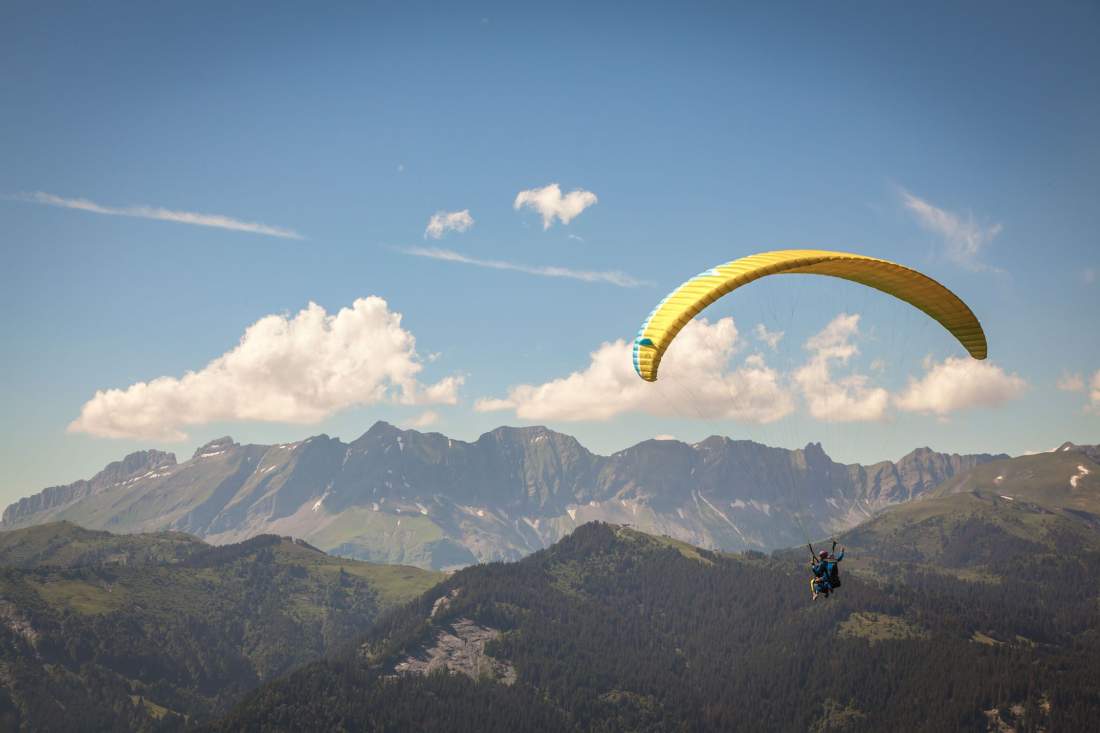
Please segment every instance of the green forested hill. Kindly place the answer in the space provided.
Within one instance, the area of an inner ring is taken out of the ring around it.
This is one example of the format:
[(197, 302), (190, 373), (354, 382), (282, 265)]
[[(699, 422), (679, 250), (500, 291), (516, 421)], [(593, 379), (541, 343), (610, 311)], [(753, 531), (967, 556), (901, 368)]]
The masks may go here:
[(1100, 466), (1095, 462), (1097, 447), (1077, 446), (1068, 443), (1053, 452), (992, 461), (955, 478), (917, 500), (893, 507), (838, 538), (852, 550), (847, 564), (852, 568), (869, 569), (880, 575), (896, 574), (915, 563), (934, 571), (993, 582), (1008, 576), (1025, 577), (1044, 574), (1046, 566), (1077, 562), (1082, 553), (1100, 551)]
[(193, 536), (178, 532), (166, 532), (138, 535), (113, 534), (105, 531), (88, 530), (70, 522), (63, 521), (30, 527), (22, 530), (0, 532), (0, 566), (25, 568), (72, 567), (105, 563), (115, 565), (136, 564), (140, 565), (177, 562), (208, 549), (208, 545)]
[(0, 730), (109, 730), (174, 729), (224, 711), (248, 689), (330, 651), (363, 633), (381, 609), (416, 596), (438, 581), (442, 575), (404, 566), (382, 566), (331, 557), (305, 544), (267, 535), (236, 545), (213, 547), (180, 533), (120, 536), (84, 530), (66, 522), (0, 533)]
[(1100, 554), (1090, 547), (1043, 558), (1044, 567), (1016, 578), (1011, 567), (990, 567), (991, 579), (975, 582), (912, 567), (883, 581), (849, 574), (834, 599), (810, 603), (802, 558), (715, 554), (625, 528), (595, 523), (583, 526), (556, 545), (516, 563), (477, 566), (459, 572), (412, 603), (384, 616), (357, 650), (307, 667), (255, 691), (217, 726), (222, 730), (507, 730), (674, 731), (981, 730), (1002, 724), (1023, 731), (1088, 730), (1100, 714), (1100, 640), (1096, 626)]

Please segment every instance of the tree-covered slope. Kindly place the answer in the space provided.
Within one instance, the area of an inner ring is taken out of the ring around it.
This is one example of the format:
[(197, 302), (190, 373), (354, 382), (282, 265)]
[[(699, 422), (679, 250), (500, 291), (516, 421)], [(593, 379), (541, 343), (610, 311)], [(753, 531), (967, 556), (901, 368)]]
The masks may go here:
[(273, 536), (261, 536), (240, 544), (214, 547), (178, 533), (119, 536), (59, 523), (0, 533), (0, 730), (133, 730), (181, 727), (185, 718), (198, 722), (224, 710), (250, 688), (331, 651), (367, 629), (380, 610), (418, 595), (442, 578), (439, 574), (403, 566), (382, 566), (331, 557), (305, 544)]
[(1021, 730), (1084, 730), (1100, 713), (1100, 645), (1095, 624), (1100, 554), (1088, 548), (1056, 560), (1026, 589), (1006, 581), (977, 583), (923, 572), (915, 565), (901, 583), (847, 576), (841, 591), (828, 601), (810, 602), (803, 563), (796, 559), (721, 555), (625, 528), (595, 523), (583, 526), (557, 544), (516, 563), (483, 565), (460, 571), (412, 603), (382, 617), (356, 652), (313, 664), (254, 692), (217, 726), (222, 730), (515, 730), (668, 731), (980, 730), (1001, 722)]

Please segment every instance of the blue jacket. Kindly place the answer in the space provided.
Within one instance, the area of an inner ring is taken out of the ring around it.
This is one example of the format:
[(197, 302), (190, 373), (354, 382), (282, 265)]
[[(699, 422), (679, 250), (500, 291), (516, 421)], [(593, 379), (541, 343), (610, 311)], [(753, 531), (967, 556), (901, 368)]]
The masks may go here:
[(838, 576), (838, 563), (844, 558), (844, 550), (839, 555), (815, 562), (812, 566), (812, 571), (815, 577), (825, 577), (831, 581), (835, 580)]

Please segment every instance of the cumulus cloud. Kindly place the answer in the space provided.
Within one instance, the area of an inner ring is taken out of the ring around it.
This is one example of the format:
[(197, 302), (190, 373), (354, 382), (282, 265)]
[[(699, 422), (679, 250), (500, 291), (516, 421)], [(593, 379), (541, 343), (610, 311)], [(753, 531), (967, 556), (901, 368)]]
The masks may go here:
[(675, 441), (678, 439), (674, 435), (668, 434), (659, 434), (654, 436), (654, 440), (661, 441)]
[(669, 348), (662, 361), (662, 378), (654, 385), (639, 379), (632, 366), (632, 344), (624, 340), (606, 342), (590, 355), (590, 362), (585, 369), (539, 385), (520, 385), (510, 389), (507, 398), (481, 399), (474, 405), (477, 411), (513, 410), (522, 419), (572, 421), (607, 420), (625, 413), (642, 413), (660, 416), (697, 416), (704, 419), (726, 418), (755, 423), (772, 423), (794, 410), (793, 400), (780, 383), (780, 373), (767, 366), (760, 354), (754, 354), (732, 371), (728, 365), (740, 344), (733, 318), (724, 318), (712, 324), (704, 319), (689, 322)]
[(1089, 410), (1096, 412), (1100, 412), (1100, 370), (1097, 370), (1093, 375), (1090, 381), (1089, 400)]
[(464, 232), (471, 228), (475, 222), (468, 209), (452, 212), (440, 211), (434, 214), (430, 218), (424, 234), (425, 238), (439, 239), (448, 231)]
[(1027, 387), (1026, 381), (1018, 375), (1006, 373), (1002, 368), (987, 361), (980, 361), (963, 357), (950, 357), (939, 363), (926, 361), (926, 374), (920, 379), (910, 378), (908, 385), (894, 400), (900, 410), (935, 415), (941, 417), (958, 410), (980, 407), (996, 407), (1023, 394)]
[(756, 338), (768, 345), (772, 350), (776, 350), (780, 341), (784, 335), (785, 331), (769, 331), (763, 323), (757, 323), (754, 329), (754, 334)]
[(400, 250), (409, 255), (465, 264), (486, 268), (518, 272), (545, 277), (567, 278), (589, 282), (603, 282), (622, 287), (634, 287), (651, 284), (619, 271), (595, 271), (579, 270), (557, 266), (534, 266), (500, 260), (488, 260), (471, 257), (449, 249), (412, 247)]
[(878, 421), (885, 417), (889, 406), (889, 393), (885, 389), (871, 386), (868, 376), (860, 374), (852, 374), (839, 378), (833, 376), (833, 367), (847, 365), (851, 357), (860, 352), (853, 341), (859, 334), (860, 315), (841, 313), (820, 332), (806, 341), (805, 347), (811, 354), (809, 360), (794, 372), (793, 379), (800, 389), (810, 413), (814, 418), (828, 422)]
[(566, 225), (587, 208), (599, 202), (595, 193), (581, 189), (576, 189), (563, 196), (559, 184), (552, 183), (544, 187), (521, 191), (517, 195), (514, 201), (514, 209), (518, 210), (523, 207), (528, 207), (537, 211), (542, 217), (544, 230), (549, 229), (555, 218)]
[(34, 203), (72, 209), (101, 214), (158, 220), (231, 230), (291, 239), (303, 239), (301, 235), (293, 230), (254, 222), (242, 221), (225, 215), (198, 213), (141, 205), (118, 207), (105, 206), (83, 198), (66, 198), (42, 192), (17, 195), (17, 199)]
[(1079, 373), (1072, 373), (1064, 372), (1058, 380), (1056, 384), (1057, 388), (1062, 391), (1077, 392), (1085, 391), (1085, 382), (1083, 376)]
[(415, 337), (401, 326), (401, 314), (391, 311), (384, 299), (373, 296), (361, 299), (331, 315), (314, 302), (294, 316), (269, 314), (247, 328), (237, 346), (197, 371), (189, 371), (181, 377), (164, 376), (121, 389), (100, 390), (83, 406), (80, 416), (69, 425), (69, 432), (83, 432), (103, 437), (173, 440), (185, 439), (184, 427), (214, 422), (248, 420), (304, 424), (315, 423), (345, 408), (388, 401), (403, 404), (455, 404), (462, 378), (453, 376), (425, 386), (418, 378), (423, 366), (415, 348)]
[(983, 225), (977, 223), (971, 214), (964, 217), (946, 210), (939, 208), (903, 189), (901, 193), (903, 204), (917, 219), (922, 226), (943, 238), (946, 247), (945, 251), (948, 258), (960, 266), (973, 270), (988, 270), (993, 269), (979, 260), (981, 253), (1002, 230), (1001, 224)]

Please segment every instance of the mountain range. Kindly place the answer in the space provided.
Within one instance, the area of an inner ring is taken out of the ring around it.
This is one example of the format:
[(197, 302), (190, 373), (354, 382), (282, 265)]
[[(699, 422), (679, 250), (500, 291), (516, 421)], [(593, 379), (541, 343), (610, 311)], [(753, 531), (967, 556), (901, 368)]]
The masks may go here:
[[(330, 557), (304, 541), (268, 535), (215, 547), (178, 531), (113, 534), (56, 522), (0, 532), (0, 730), (336, 730), (542, 731), (787, 730), (796, 731), (1089, 730), (1100, 713), (1100, 638), (1096, 629), (1100, 560), (1100, 449), (1068, 444), (1045, 454), (989, 459), (894, 504), (836, 537), (846, 550), (839, 593), (810, 601), (805, 546), (774, 552), (718, 552), (622, 525), (588, 522), (517, 562), (478, 564), (451, 574)], [(77, 503), (103, 491), (96, 479), (71, 489)], [(108, 487), (144, 467), (110, 468)]]
[(593, 520), (625, 524), (708, 548), (772, 550), (849, 529), (890, 506), (918, 498), (973, 468), (1008, 456), (947, 454), (920, 447), (899, 460), (860, 465), (834, 462), (817, 442), (795, 451), (715, 435), (693, 445), (674, 440), (649, 440), (608, 456), (594, 454), (572, 437), (543, 427), (500, 427), (470, 443), (378, 422), (350, 444), (325, 435), (279, 445), (241, 445), (226, 437), (209, 442), (183, 463), (170, 453), (154, 450), (133, 453), (87, 480), (48, 488), (7, 507), (0, 530), (66, 519), (87, 528), (124, 532), (183, 531), (217, 544), (236, 542), (264, 533), (294, 536), (332, 554), (377, 562), (397, 562), (438, 569), (494, 560), (514, 560), (554, 543), (580, 525)]

